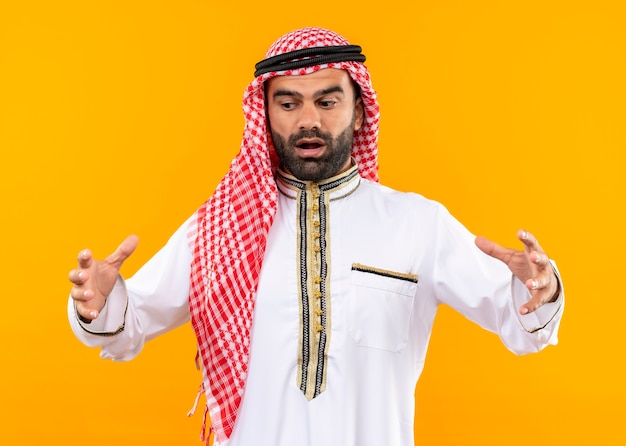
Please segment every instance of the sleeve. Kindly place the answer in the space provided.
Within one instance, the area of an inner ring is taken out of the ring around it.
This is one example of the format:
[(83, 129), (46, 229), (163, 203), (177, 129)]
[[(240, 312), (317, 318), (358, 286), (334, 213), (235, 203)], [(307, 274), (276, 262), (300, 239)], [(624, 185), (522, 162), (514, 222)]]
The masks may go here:
[(88, 324), (83, 324), (77, 317), (72, 298), (68, 303), (68, 314), (71, 327), (78, 339), (86, 345), (92, 347), (101, 347), (100, 356), (105, 359), (124, 361), (133, 359), (142, 349), (145, 342), (185, 323), (190, 319), (188, 304), (189, 281), (192, 256), (188, 241), (188, 234), (195, 223), (195, 215), (187, 220), (171, 237), (166, 244), (131, 278), (126, 281), (120, 277), (97, 319)]
[[(434, 279), (435, 292), (439, 300), (453, 308), (475, 323), (488, 330), (498, 334), (507, 348), (518, 355), (540, 351), (547, 346), (558, 342), (557, 334), (564, 307), (563, 285), (560, 281), (560, 294), (555, 302), (546, 304), (536, 311), (525, 315), (519, 313), (518, 308), (530, 299), (530, 293), (522, 282), (515, 277), (504, 263), (487, 255), (478, 249), (474, 243), (475, 237), (442, 206), (439, 210), (436, 220)], [(558, 270), (553, 262), (558, 277)]]

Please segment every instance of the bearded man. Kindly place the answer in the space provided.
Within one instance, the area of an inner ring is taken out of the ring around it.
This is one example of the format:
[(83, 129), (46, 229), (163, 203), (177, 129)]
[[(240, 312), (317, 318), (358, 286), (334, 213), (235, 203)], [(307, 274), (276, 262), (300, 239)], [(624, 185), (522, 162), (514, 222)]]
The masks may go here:
[(243, 105), (246, 122), (241, 148), (214, 194), (131, 279), (124, 281), (117, 272), (138, 244), (136, 236), (128, 237), (112, 255), (100, 262), (86, 249), (79, 254), (78, 267), (70, 272), (72, 287), (68, 308), (71, 325), (77, 337), (89, 346), (101, 346), (101, 357), (128, 361), (139, 353), (145, 341), (191, 320), (197, 339), (208, 413), (217, 446), (267, 445), (332, 446), (414, 445), (414, 389), (423, 367), (429, 338), (438, 306), (445, 303), (488, 330), (498, 334), (508, 349), (518, 354), (535, 352), (556, 341), (564, 300), (554, 265), (530, 232), (518, 231), (523, 250), (506, 249), (485, 238), (473, 236), (440, 204), (416, 194), (397, 192), (378, 184), (377, 168), (379, 107), (361, 49), (334, 32), (318, 28), (303, 28), (280, 37), (256, 66), (255, 78), (245, 91)]

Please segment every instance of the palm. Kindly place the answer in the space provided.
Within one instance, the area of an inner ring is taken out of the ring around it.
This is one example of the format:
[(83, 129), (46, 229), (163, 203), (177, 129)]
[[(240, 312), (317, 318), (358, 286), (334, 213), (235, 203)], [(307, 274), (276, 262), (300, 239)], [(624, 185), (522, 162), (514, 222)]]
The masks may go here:
[(137, 236), (129, 236), (118, 248), (115, 252), (103, 260), (95, 260), (89, 250), (82, 251), (78, 260), (78, 268), (71, 271), (69, 277), (73, 285), (71, 292), (71, 296), (74, 300), (79, 315), (88, 320), (95, 319), (104, 306), (108, 296), (112, 291), (118, 277), (120, 269), (123, 263), (133, 252), (138, 244)]

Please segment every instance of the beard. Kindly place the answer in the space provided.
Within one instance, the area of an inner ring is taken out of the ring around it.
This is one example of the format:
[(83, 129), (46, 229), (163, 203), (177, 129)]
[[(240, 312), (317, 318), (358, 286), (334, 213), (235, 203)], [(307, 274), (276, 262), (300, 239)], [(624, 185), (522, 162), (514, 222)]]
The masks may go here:
[[(354, 116), (352, 123), (334, 138), (329, 132), (322, 132), (316, 129), (310, 130), (303, 130), (290, 136), (287, 141), (281, 134), (271, 131), (275, 151), (279, 157), (282, 168), (292, 175), (300, 180), (318, 182), (335, 176), (346, 166), (351, 155), (354, 133)], [(296, 142), (305, 138), (319, 138), (323, 140), (326, 148), (322, 156), (315, 158), (299, 158), (294, 149)]]

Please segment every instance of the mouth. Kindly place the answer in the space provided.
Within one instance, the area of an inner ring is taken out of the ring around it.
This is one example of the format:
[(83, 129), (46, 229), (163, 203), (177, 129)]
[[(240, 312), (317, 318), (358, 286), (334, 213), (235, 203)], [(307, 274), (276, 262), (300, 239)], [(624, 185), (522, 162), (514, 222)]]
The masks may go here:
[(318, 138), (313, 139), (301, 139), (296, 142), (295, 147), (299, 155), (303, 157), (314, 157), (318, 156), (323, 152), (325, 148), (325, 144), (323, 140)]

